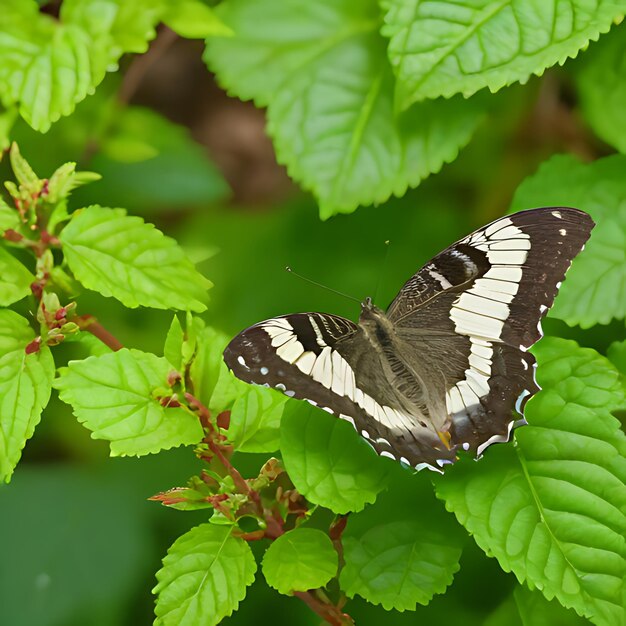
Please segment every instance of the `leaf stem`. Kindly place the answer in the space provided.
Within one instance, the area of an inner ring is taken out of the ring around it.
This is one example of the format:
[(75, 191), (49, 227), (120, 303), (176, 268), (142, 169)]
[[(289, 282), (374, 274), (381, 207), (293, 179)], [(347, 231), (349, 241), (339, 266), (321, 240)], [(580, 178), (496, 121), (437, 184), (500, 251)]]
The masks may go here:
[(112, 334), (108, 331), (98, 322), (94, 316), (90, 315), (77, 316), (73, 321), (78, 325), (80, 329), (88, 332), (92, 334), (113, 351), (118, 351), (124, 347), (122, 343)]
[(298, 597), (304, 602), (318, 615), (326, 622), (332, 626), (348, 626), (354, 624), (353, 620), (348, 614), (344, 613), (336, 606), (320, 601), (314, 592), (309, 591), (305, 592), (294, 592), (294, 596)]

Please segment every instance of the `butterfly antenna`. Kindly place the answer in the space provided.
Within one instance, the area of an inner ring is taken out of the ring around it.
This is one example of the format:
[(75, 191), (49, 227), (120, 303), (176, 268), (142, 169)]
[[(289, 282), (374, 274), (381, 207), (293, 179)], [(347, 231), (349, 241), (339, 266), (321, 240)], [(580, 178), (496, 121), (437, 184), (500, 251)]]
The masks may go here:
[(322, 284), (317, 282), (298, 273), (292, 270), (290, 266), (286, 266), (285, 269), (286, 271), (303, 280), (309, 283), (326, 290), (356, 302), (360, 304), (362, 302), (356, 298)]
[(373, 301), (375, 303), (377, 302), (377, 298), (386, 269), (389, 256), (390, 244), (390, 240), (386, 240), (384, 243), (385, 247), (385, 254), (376, 287), (374, 296)]

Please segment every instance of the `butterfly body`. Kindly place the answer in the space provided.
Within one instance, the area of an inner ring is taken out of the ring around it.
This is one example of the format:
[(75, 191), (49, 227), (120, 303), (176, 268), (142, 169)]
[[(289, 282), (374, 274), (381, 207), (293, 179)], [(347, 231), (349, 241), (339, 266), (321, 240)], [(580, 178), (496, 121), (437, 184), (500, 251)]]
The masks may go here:
[(225, 362), (237, 377), (247, 382), (275, 388), (292, 397), (304, 399), (347, 421), (380, 453), (415, 467), (439, 468), (456, 460), (459, 448), (480, 455), (490, 443), (508, 441), (513, 425), (523, 423), (523, 405), (539, 388), (534, 379), (535, 360), (526, 350), (541, 337), (540, 321), (552, 303), (571, 260), (581, 250), (594, 224), (586, 213), (574, 209), (548, 208), (521, 212), (491, 223), (441, 252), (406, 283), (386, 312), (372, 304), (369, 298), (362, 303), (359, 323), (325, 313), (300, 313), (269, 319), (245, 330), (233, 339), (224, 352)]

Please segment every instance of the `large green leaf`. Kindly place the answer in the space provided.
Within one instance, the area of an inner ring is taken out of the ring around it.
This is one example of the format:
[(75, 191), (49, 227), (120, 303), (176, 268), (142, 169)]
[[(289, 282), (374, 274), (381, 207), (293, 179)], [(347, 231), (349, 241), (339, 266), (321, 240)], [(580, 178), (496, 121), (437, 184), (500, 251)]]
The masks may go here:
[(456, 464), (437, 484), (437, 493), (488, 554), (496, 557), (504, 571), (513, 571), (519, 580), (541, 590), (548, 599), (556, 597), (561, 604), (589, 617), (599, 626), (613, 626), (623, 619), (623, 589), (626, 567), (626, 439), (612, 411), (624, 406), (624, 391), (617, 371), (608, 360), (590, 349), (580, 348), (572, 341), (546, 338), (535, 350), (539, 362), (538, 382), (544, 388), (528, 405), (526, 415), (530, 425), (516, 431), (516, 444), (491, 448), (482, 461)]
[(163, 567), (157, 574), (158, 583), (153, 592), (158, 594), (155, 626), (213, 626), (232, 613), (246, 594), (246, 587), (253, 582), (257, 564), (246, 541), (231, 536), (232, 527), (209, 524), (203, 524), (194, 528), (176, 540), (163, 560)]
[(83, 100), (103, 79), (107, 71), (114, 69), (120, 56), (127, 51), (142, 52), (146, 50), (148, 40), (155, 36), (154, 28), (162, 11), (162, 2), (143, 0), (130, 3), (122, 0), (67, 0), (63, 2), (58, 20), (39, 12), (38, 4), (31, 0), (22, 0), (18, 2), (4, 2), (0, 19), (0, 94), (5, 107), (17, 105), (21, 115), (34, 129), (44, 132), (60, 117), (72, 113), (77, 102)]
[(601, 38), (598, 43), (593, 44), (581, 60), (574, 75), (578, 89), (579, 101), (584, 116), (599, 137), (622, 152), (626, 152), (626, 109), (623, 105), (626, 98), (626, 27), (616, 27), (607, 35)]
[(117, 352), (91, 357), (81, 361), (71, 361), (55, 382), (61, 399), (71, 405), (76, 416), (91, 431), (93, 439), (105, 439), (110, 441), (111, 455), (144, 455), (181, 445), (196, 444), (202, 439), (203, 433), (198, 418), (181, 408), (166, 408), (160, 403), (159, 396), (167, 394), (167, 378), (171, 368), (166, 359), (136, 350), (123, 349)]
[(626, 156), (616, 155), (587, 164), (580, 163), (570, 156), (555, 156), (543, 164), (535, 175), (525, 180), (518, 189), (512, 202), (512, 211), (541, 206), (573, 206), (588, 212), (597, 222), (584, 251), (575, 260), (564, 282), (550, 315), (566, 321), (569, 325), (578, 325), (587, 328), (599, 323), (606, 324), (615, 318), (623, 319), (626, 315), (626, 179), (623, 174), (626, 169)]
[(128, 307), (147, 306), (162, 309), (176, 309), (202, 311), (206, 308), (207, 290), (212, 284), (197, 272), (182, 250), (173, 239), (165, 236), (152, 225), (135, 216), (127, 216), (125, 210), (90, 206), (73, 215), (72, 219), (62, 232), (60, 237), (67, 262), (78, 280), (86, 287), (109, 297), (114, 297)]
[(269, 547), (264, 556), (262, 564), (263, 572), (268, 584), (283, 594), (290, 595), (295, 591), (305, 591), (325, 586), (337, 573), (338, 563), (338, 555), (328, 535), (319, 530), (310, 528), (297, 528), (278, 537)]
[(549, 601), (540, 593), (536, 591), (530, 591), (527, 587), (519, 586), (514, 590), (514, 598), (523, 626), (582, 626), (589, 625), (590, 622), (584, 618), (577, 615), (574, 611), (566, 609), (555, 600)]
[(546, 68), (575, 56), (591, 40), (608, 31), (614, 20), (621, 18), (626, 10), (626, 2), (619, 0), (572, 0), (566, 3), (555, 0), (532, 2), (525, 0), (439, 0), (428, 2), (418, 0), (382, 0), (387, 10), (383, 32), (389, 39), (389, 56), (398, 79), (397, 95), (400, 107), (404, 108), (419, 100), (462, 93), (467, 96), (486, 86), (492, 91), (517, 81), (526, 82), (532, 74), (541, 74)]
[(21, 454), (26, 441), (31, 437), (50, 396), (52, 381), (54, 377), (54, 363), (49, 348), (43, 345), (37, 353), (25, 354), (25, 347), (35, 338), (35, 334), (25, 318), (10, 310), (0, 308), (0, 479), (8, 482)]
[(330, 509), (336, 513), (344, 513), (361, 510), (367, 503), (375, 502), (376, 496), (386, 485), (389, 467), (395, 462), (379, 457), (367, 442), (356, 433), (350, 424), (319, 409), (302, 402), (295, 401), (287, 404), (281, 426), (281, 450), (286, 469), (296, 488), (310, 501)]
[(35, 279), (31, 272), (20, 262), (8, 252), (4, 248), (0, 248), (0, 306), (8, 306), (18, 301), (31, 293), (30, 285)]
[(385, 42), (378, 33), (380, 14), (376, 1), (324, 0), (316, 2), (259, 0), (234, 0), (219, 6), (219, 15), (235, 33), (233, 37), (209, 39), (205, 58), (221, 83), (233, 94), (268, 108), (268, 130), (274, 141), (278, 159), (287, 166), (290, 174), (318, 198), (322, 219), (339, 212), (351, 212), (359, 205), (385, 202), (392, 194), (400, 195), (456, 157), (460, 148), (467, 143), (481, 116), (482, 104), (474, 100), (466, 101), (459, 99), (419, 105), (399, 116), (394, 113), (392, 72), (385, 56)]

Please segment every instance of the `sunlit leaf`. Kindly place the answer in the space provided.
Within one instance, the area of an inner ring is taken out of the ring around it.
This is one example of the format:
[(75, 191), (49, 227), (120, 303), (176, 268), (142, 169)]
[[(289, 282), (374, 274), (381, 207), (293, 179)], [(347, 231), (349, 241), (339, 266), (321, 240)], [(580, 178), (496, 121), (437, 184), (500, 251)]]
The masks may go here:
[(390, 460), (382, 458), (356, 433), (350, 424), (319, 409), (304, 403), (295, 401), (287, 404), (281, 424), (281, 450), (286, 469), (296, 488), (310, 501), (328, 508), (338, 514), (361, 510), (368, 503), (374, 502), (378, 493), (385, 488)]
[(511, 211), (543, 206), (573, 206), (588, 212), (597, 223), (584, 250), (574, 261), (550, 314), (572, 325), (579, 325), (585, 328), (598, 324), (606, 324), (615, 318), (620, 319), (626, 317), (626, 179), (623, 174), (626, 169), (626, 156), (616, 155), (587, 164), (580, 163), (570, 156), (555, 156), (543, 164), (536, 174), (525, 180), (518, 189), (512, 202)]
[(62, 369), (55, 385), (62, 400), (71, 405), (78, 420), (91, 430), (93, 439), (105, 439), (110, 441), (111, 456), (127, 455), (139, 456), (181, 445), (196, 444), (202, 439), (203, 432), (197, 417), (181, 408), (169, 408), (162, 405), (158, 396), (158, 391), (167, 389), (167, 377), (172, 367), (166, 359), (136, 350), (121, 349), (98, 357), (93, 356), (81, 361), (71, 361), (67, 367)]
[(44, 345), (36, 352), (26, 355), (25, 347), (35, 338), (35, 334), (25, 318), (10, 310), (0, 308), (0, 479), (8, 482), (19, 459), (25, 443), (32, 435), (36, 426), (40, 420), (42, 410), (47, 404), (50, 396), (52, 381), (54, 377), (54, 363), (49, 348)]
[(495, 556), (505, 571), (513, 571), (518, 580), (542, 591), (548, 599), (556, 597), (561, 604), (589, 617), (597, 626), (613, 626), (623, 619), (624, 580), (626, 568), (626, 438), (611, 411), (624, 406), (624, 390), (617, 371), (608, 360), (590, 349), (580, 348), (573, 341), (545, 338), (535, 350), (539, 362), (538, 382), (544, 389), (527, 405), (526, 416), (530, 425), (516, 431), (516, 444), (493, 447), (479, 463), (456, 464), (437, 484), (437, 492), (486, 553)]
[(182, 364), (182, 349), (184, 338), (183, 329), (177, 316), (175, 315), (172, 320), (170, 327), (167, 334), (164, 346), (164, 356), (172, 366), (180, 372)]
[(31, 272), (20, 262), (7, 251), (3, 248), (0, 248), (0, 306), (8, 306), (22, 299), (31, 293), (30, 285), (35, 279)]
[(176, 540), (163, 560), (163, 567), (157, 574), (158, 583), (153, 592), (158, 594), (155, 626), (214, 626), (236, 609), (246, 593), (246, 587), (253, 582), (257, 564), (246, 541), (231, 536), (232, 527), (209, 524), (203, 524), (194, 528)]
[(470, 0), (436, 0), (432, 2), (417, 0), (382, 0), (386, 13), (383, 34), (389, 38), (389, 56), (398, 80), (397, 96), (401, 107), (405, 108), (415, 101), (460, 93), (469, 95), (486, 86), (493, 92), (513, 82), (526, 82), (532, 74), (542, 74), (546, 68), (575, 56), (591, 40), (608, 31), (613, 22), (624, 14), (626, 3), (609, 0), (575, 0), (565, 3), (554, 0), (530, 3), (525, 0)]
[(295, 591), (305, 591), (325, 586), (336, 574), (338, 566), (338, 556), (328, 535), (319, 530), (310, 528), (297, 528), (280, 536), (268, 547), (262, 562), (263, 573), (268, 584), (283, 594), (290, 595)]
[(215, 35), (231, 35), (232, 31), (220, 20), (212, 9), (200, 0), (170, 0), (169, 6), (163, 16), (164, 23), (181, 36), (188, 38), (204, 38)]
[(467, 143), (482, 114), (482, 104), (475, 100), (456, 99), (417, 106), (399, 116), (394, 112), (392, 72), (385, 55), (386, 43), (379, 34), (380, 11), (375, 1), (326, 0), (308, 3), (292, 0), (277, 3), (270, 0), (236, 0), (219, 6), (218, 14), (234, 32), (234, 36), (208, 39), (205, 59), (231, 94), (268, 108), (268, 130), (274, 141), (278, 159), (286, 165), (291, 176), (317, 196), (322, 219), (340, 212), (351, 212), (359, 205), (385, 202), (392, 194), (400, 195), (456, 157), (460, 148)]
[(376, 502), (358, 513), (350, 515), (342, 540), (345, 564), (340, 575), (340, 587), (350, 598), (359, 595), (372, 604), (380, 604), (387, 610), (415, 610), (417, 604), (428, 604), (434, 595), (445, 591), (459, 567), (461, 548), (467, 534), (435, 497), (429, 477), (398, 465), (392, 467), (388, 489), (379, 495)]
[(86, 287), (109, 297), (114, 297), (129, 307), (146, 306), (162, 309), (174, 309), (202, 311), (206, 308), (207, 290), (212, 284), (198, 273), (173, 239), (165, 236), (152, 225), (135, 216), (127, 216), (125, 210), (91, 206), (75, 214), (60, 236), (67, 261), (76, 278)]
[(572, 610), (565, 609), (556, 599), (549, 601), (538, 591), (530, 591), (526, 586), (518, 586), (514, 592), (514, 597), (523, 626), (584, 626), (591, 623), (584, 618), (579, 616)]
[(9, 229), (15, 229), (19, 228), (21, 222), (20, 221), (19, 214), (16, 208), (9, 206), (0, 196), (0, 234)]

